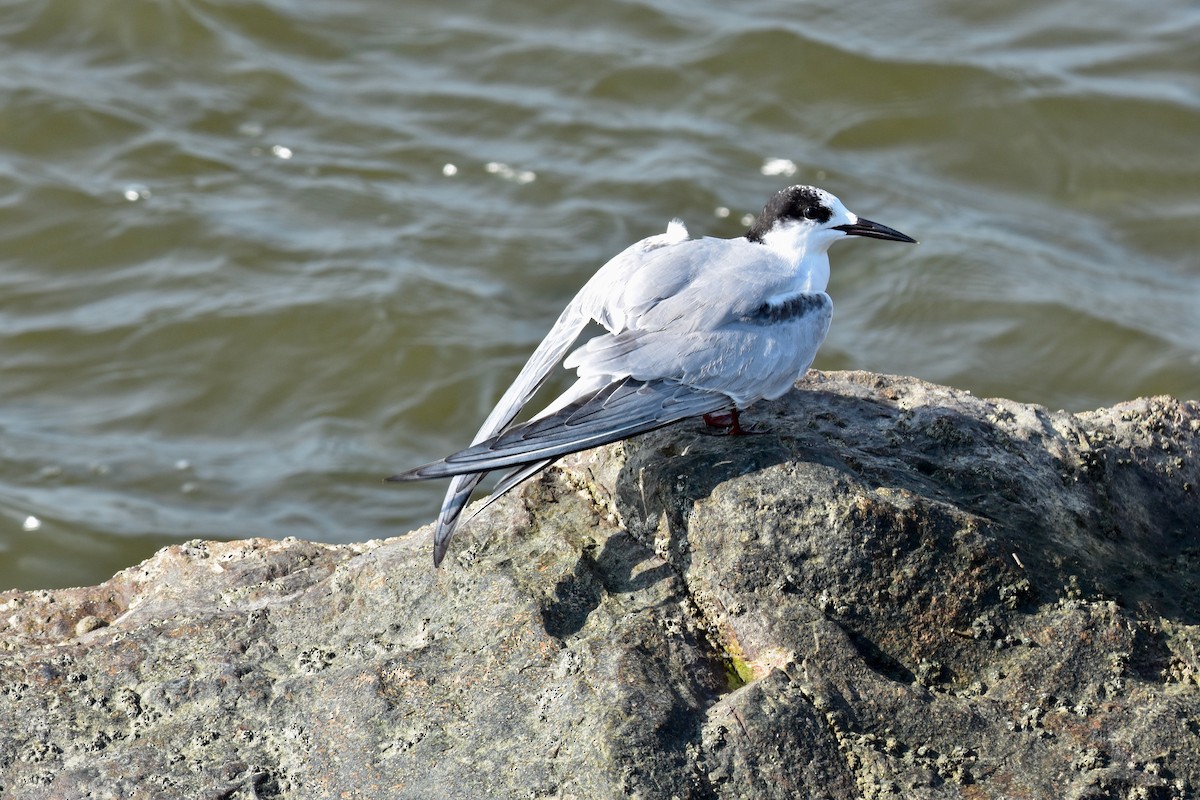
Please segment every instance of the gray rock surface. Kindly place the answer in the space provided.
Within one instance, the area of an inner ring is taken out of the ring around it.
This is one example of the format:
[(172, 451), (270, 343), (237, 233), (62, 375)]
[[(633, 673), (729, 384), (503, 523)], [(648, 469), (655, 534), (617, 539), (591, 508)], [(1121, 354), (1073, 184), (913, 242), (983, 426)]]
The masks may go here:
[(487, 511), (461, 534), (444, 569), (433, 571), (427, 530), (388, 541), (338, 547), (301, 541), (194, 542), (169, 548), (98, 587), (0, 594), (0, 796), (19, 798), (608, 798), (1185, 798), (1200, 795), (1200, 404), (1155, 397), (1078, 415), (967, 394), (911, 379), (860, 373), (813, 373), (800, 389), (749, 414), (768, 432), (743, 438), (709, 436), (688, 423), (570, 459)]

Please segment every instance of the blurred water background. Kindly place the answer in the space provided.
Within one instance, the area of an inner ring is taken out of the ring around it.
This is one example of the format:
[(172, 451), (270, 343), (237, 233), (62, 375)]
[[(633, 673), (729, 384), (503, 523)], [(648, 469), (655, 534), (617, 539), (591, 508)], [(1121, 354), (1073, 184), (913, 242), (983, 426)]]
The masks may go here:
[(835, 323), (816, 366), (908, 374), (990, 395), (1078, 411), (1155, 393), (1200, 398), (1200, 6), (1190, 0), (1162, 0), (1154, 13), (1126, 0), (961, 2), (630, 0), (454, 4), (421, 0), (0, 0), (0, 589), (95, 584), (165, 545), (193, 538), (303, 537), (336, 543), (397, 535), (432, 519), (444, 486), (385, 486), (382, 476), (462, 447), (571, 295), (609, 256), (680, 215), (695, 234), (737, 236), (772, 191), (794, 182), (815, 183), (836, 192), (853, 210), (920, 238), (920, 247), (848, 242), (833, 249)]

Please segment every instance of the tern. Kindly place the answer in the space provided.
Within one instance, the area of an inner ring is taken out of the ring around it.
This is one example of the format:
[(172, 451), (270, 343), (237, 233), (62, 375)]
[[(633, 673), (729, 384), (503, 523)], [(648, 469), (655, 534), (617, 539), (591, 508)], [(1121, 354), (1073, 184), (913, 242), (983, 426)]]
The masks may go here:
[[(708, 237), (691, 239), (682, 220), (671, 220), (665, 232), (636, 242), (602, 266), (573, 298), (482, 425), (470, 446), (442, 459), (389, 477), (389, 482), (451, 478), (434, 531), (434, 565), (440, 566), (469, 499), (483, 476), (494, 470), (506, 470), (484, 507), (564, 455), (618, 441), (696, 416), (734, 435), (744, 433), (738, 414), (759, 400), (772, 400), (784, 395), (809, 368), (829, 329), (833, 304), (826, 291), (830, 269), (827, 251), (833, 243), (852, 236), (916, 243), (906, 234), (851, 213), (835, 195), (811, 186), (795, 185), (774, 193), (745, 235), (731, 239)], [(578, 381), (529, 421), (513, 422), (559, 363), (577, 372)], [(607, 330), (572, 350), (583, 329), (593, 320)]]

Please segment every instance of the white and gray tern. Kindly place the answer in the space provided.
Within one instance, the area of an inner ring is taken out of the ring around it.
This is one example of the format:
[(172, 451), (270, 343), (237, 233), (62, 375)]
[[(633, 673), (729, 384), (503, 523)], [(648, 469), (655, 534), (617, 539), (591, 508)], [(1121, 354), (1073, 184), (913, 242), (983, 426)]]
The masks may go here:
[[(828, 247), (848, 235), (915, 243), (903, 233), (853, 214), (833, 195), (816, 187), (795, 185), (775, 193), (744, 237), (690, 239), (682, 221), (672, 220), (665, 232), (633, 244), (604, 265), (575, 296), (482, 425), (471, 446), (435, 462), (393, 476), (387, 480), (404, 481), (452, 477), (435, 529), (434, 564), (441, 564), (464, 507), (483, 476), (493, 470), (508, 470), (489, 497), (489, 503), (567, 454), (620, 440), (698, 415), (736, 435), (743, 432), (737, 413), (757, 401), (782, 397), (808, 369), (829, 328), (833, 304), (825, 291), (829, 276)], [(577, 371), (579, 380), (527, 423), (512, 422), (559, 362)], [(568, 353), (587, 324), (593, 320), (608, 330)]]

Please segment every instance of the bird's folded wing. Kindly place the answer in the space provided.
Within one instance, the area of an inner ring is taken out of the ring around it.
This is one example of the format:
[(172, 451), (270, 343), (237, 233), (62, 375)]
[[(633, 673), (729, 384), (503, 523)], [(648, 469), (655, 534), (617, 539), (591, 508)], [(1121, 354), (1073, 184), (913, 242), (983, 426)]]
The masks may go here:
[[(573, 343), (587, 321), (577, 297), (562, 313), (554, 326), (528, 360), (521, 371), (484, 422), (473, 440), (474, 443), (485, 441), (511, 422), (542, 384)], [(482, 474), (459, 474), (453, 479), (444, 498), (435, 529), (434, 564), (438, 566), (444, 556), (461, 514), (474, 490), (482, 478)], [(404, 480), (404, 476), (393, 476), (387, 480)]]
[(626, 287), (634, 275), (647, 281), (646, 258), (659, 259), (668, 246), (687, 241), (688, 233), (681, 220), (672, 220), (665, 233), (649, 237), (631, 246), (613, 258), (592, 277), (570, 302), (486, 419), (471, 443), (476, 444), (496, 434), (513, 420), (563, 359), (588, 322), (593, 319), (611, 328), (610, 316), (615, 313), (623, 318), (631, 312), (627, 309), (612, 309), (614, 287)]
[[(612, 284), (598, 273), (566, 307), (546, 337), (539, 345), (483, 423), (473, 440), (475, 445), (494, 436), (513, 420), (564, 356), (591, 317), (608, 324), (609, 313), (603, 301), (597, 299), (597, 287)], [(445, 495), (435, 530), (435, 566), (441, 562), (462, 512), (483, 475), (467, 473), (455, 475)], [(632, 253), (657, 250), (687, 240), (687, 230), (677, 219), (669, 225), (666, 233), (651, 237), (629, 248), (614, 261), (632, 257)], [(493, 494), (493, 499), (539, 469), (529, 470), (522, 468), (520, 472), (522, 477), (508, 484), (503, 491)], [(406, 480), (405, 475), (398, 475), (388, 480)]]
[(554, 413), (511, 428), (496, 436), (437, 461), (394, 476), (392, 480), (419, 480), (518, 467), (609, 443), (664, 426), (681, 419), (713, 412), (730, 406), (729, 398), (721, 393), (694, 389), (674, 381), (642, 381), (626, 377)]

